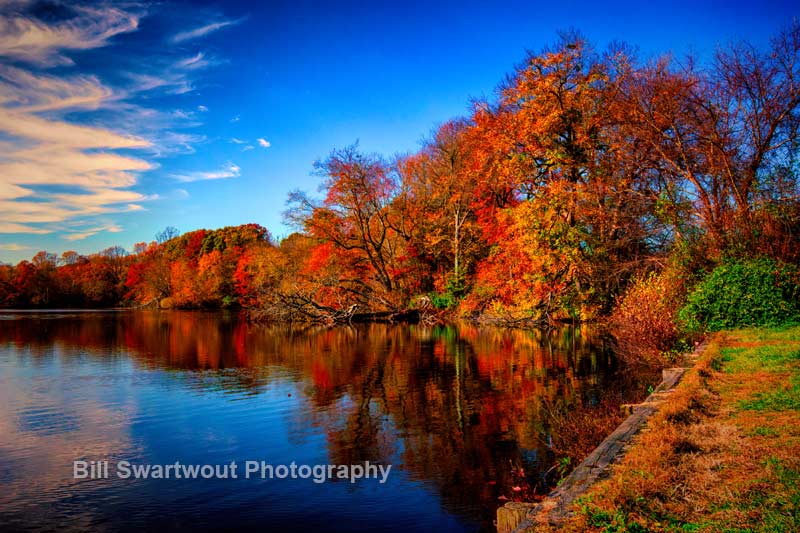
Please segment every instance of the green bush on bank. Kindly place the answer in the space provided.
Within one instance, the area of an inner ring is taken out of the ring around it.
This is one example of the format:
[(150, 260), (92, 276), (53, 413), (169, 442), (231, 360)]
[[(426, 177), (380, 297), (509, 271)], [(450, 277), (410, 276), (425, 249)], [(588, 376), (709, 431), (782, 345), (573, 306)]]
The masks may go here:
[(800, 321), (800, 271), (797, 266), (781, 263), (769, 258), (744, 260), (727, 260), (704, 278), (689, 294), (686, 305), (680, 310), (679, 317), (688, 331), (695, 332), (704, 330), (715, 331), (723, 329), (750, 326), (775, 326)]

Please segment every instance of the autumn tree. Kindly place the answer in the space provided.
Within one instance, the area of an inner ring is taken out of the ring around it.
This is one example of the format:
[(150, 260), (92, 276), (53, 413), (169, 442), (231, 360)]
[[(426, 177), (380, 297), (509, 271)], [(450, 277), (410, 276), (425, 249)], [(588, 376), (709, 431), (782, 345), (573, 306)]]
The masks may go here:
[[(239, 305), (261, 309), (272, 319), (317, 318), (361, 311), (395, 310), (413, 305), (415, 296), (439, 291), (439, 302), (458, 303), (460, 312), (524, 322), (592, 318), (608, 313), (634, 279), (641, 296), (667, 295), (653, 280), (668, 280), (677, 293), (685, 293), (694, 273), (730, 255), (767, 255), (791, 262), (800, 261), (800, 195), (797, 153), (800, 142), (800, 24), (795, 23), (776, 37), (767, 51), (742, 43), (721, 50), (706, 64), (663, 57), (642, 64), (625, 45), (616, 45), (599, 54), (578, 34), (564, 34), (554, 46), (526, 57), (499, 88), (494, 99), (476, 102), (469, 118), (449, 121), (438, 127), (417, 152), (390, 159), (361, 152), (356, 145), (335, 151), (314, 166), (322, 181), (319, 201), (299, 191), (291, 193), (286, 218), (300, 230), (278, 243), (257, 223), (181, 234), (171, 226), (158, 233), (154, 242), (137, 244), (131, 257), (117, 247), (86, 257), (67, 251), (59, 259), (45, 251), (0, 273), (0, 298), (4, 305), (114, 305), (127, 300), (177, 307), (222, 307)], [(675, 270), (661, 277), (645, 275), (652, 270)]]
[(494, 248), (479, 269), (479, 284), (487, 302), (493, 299), (518, 315), (536, 317), (558, 311), (573, 316), (592, 316), (609, 308), (616, 293), (632, 273), (648, 248), (648, 212), (653, 196), (639, 174), (619, 164), (616, 133), (618, 127), (611, 105), (622, 79), (613, 62), (622, 60), (617, 54), (603, 56), (594, 52), (579, 36), (565, 35), (556, 47), (530, 57), (501, 88), (499, 101), (494, 105), (477, 105), (475, 119), (477, 136), (493, 149), (484, 153), (482, 166), (493, 183), (503, 183), (510, 191), (502, 214), (495, 214), (484, 223), (484, 235)]
[[(414, 219), (413, 231), (408, 231), (413, 237), (412, 243), (417, 254), (424, 258), (428, 269), (438, 273), (436, 283), (439, 291), (449, 290), (459, 297), (465, 290), (465, 276), (472, 268), (481, 251), (480, 234), (475, 215), (477, 176), (468, 169), (469, 147), (465, 133), (471, 126), (466, 120), (452, 120), (440, 126), (419, 152), (400, 160), (398, 164), (402, 182), (401, 192), (395, 201), (396, 210), (406, 213), (407, 219)], [(444, 268), (449, 268), (449, 272), (440, 272)]]
[(707, 236), (716, 253), (733, 250), (754, 251), (766, 243), (761, 238), (766, 220), (779, 221), (796, 236), (797, 218), (786, 217), (785, 207), (796, 217), (797, 179), (796, 157), (800, 119), (800, 26), (796, 23), (773, 39), (771, 50), (761, 51), (746, 43), (719, 50), (711, 64), (703, 68), (690, 61), (685, 66), (677, 66), (667, 57), (632, 73), (623, 89), (630, 136), (638, 141), (640, 157), (649, 157), (650, 165), (665, 175), (671, 187), (694, 204), (690, 218)]
[(327, 159), (316, 164), (316, 169), (324, 180), (321, 186), (324, 197), (318, 204), (301, 191), (291, 193), (286, 218), (291, 222), (302, 227), (322, 243), (330, 243), (343, 261), (339, 284), (368, 305), (382, 304), (392, 307), (400, 304), (406, 295), (402, 294), (406, 283), (403, 261), (407, 251), (406, 246), (409, 236), (392, 209), (392, 202), (398, 188), (398, 177), (381, 157), (362, 154), (355, 145), (333, 152)]

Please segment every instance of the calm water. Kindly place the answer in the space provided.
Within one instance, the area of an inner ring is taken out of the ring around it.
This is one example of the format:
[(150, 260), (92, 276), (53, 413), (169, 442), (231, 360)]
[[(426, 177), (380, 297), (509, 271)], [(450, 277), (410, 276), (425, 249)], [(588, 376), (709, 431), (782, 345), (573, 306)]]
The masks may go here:
[[(496, 508), (520, 490), (545, 491), (554, 461), (546, 412), (561, 401), (579, 408), (607, 400), (626, 401), (643, 397), (647, 384), (624, 385), (612, 354), (587, 331), (566, 330), (551, 334), (461, 326), (437, 327), (370, 325), (362, 327), (297, 331), (252, 326), (234, 316), (208, 313), (142, 311), (94, 313), (0, 313), (0, 528), (134, 530), (143, 528), (208, 530), (228, 527), (333, 530), (475, 530), (491, 528)], [(318, 484), (309, 479), (117, 479), (116, 462), (163, 464), (221, 464), (251, 460), (280, 464), (353, 464), (367, 461), (393, 466), (386, 482), (336, 480)], [(75, 460), (109, 460), (110, 479), (73, 479)]]

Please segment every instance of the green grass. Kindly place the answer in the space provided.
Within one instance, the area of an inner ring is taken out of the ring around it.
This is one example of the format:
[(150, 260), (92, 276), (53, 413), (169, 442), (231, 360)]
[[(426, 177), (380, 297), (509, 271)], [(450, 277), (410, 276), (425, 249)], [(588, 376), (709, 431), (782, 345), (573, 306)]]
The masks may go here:
[(800, 530), (800, 470), (789, 465), (787, 461), (775, 457), (771, 457), (765, 461), (764, 466), (770, 474), (764, 481), (768, 483), (776, 483), (781, 490), (772, 490), (763, 495), (757, 503), (763, 512), (762, 521), (763, 531), (782, 532), (795, 532)]
[(772, 428), (764, 426), (759, 426), (748, 432), (747, 431), (747, 436), (754, 436), (773, 437), (778, 435), (777, 431)]
[(775, 411), (800, 410), (800, 376), (794, 376), (789, 385), (784, 388), (778, 390), (756, 394), (753, 398), (739, 402), (739, 407), (744, 410), (765, 411)]

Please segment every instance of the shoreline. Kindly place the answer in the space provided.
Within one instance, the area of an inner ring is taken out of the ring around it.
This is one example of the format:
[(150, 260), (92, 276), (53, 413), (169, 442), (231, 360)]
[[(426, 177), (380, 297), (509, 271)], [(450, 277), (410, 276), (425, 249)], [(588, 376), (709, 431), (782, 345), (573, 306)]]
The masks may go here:
[(644, 531), (663, 532), (686, 531), (797, 531), (800, 527), (800, 337), (800, 325), (720, 331), (712, 335), (696, 360), (632, 441), (622, 446), (614, 462), (569, 501), (559, 499), (559, 493), (568, 490), (566, 479), (545, 501), (550, 505), (516, 504), (498, 512), (499, 531)]
[[(547, 524), (557, 526), (564, 522), (571, 514), (570, 506), (584, 494), (598, 481), (607, 475), (612, 466), (623, 458), (627, 447), (644, 427), (649, 419), (663, 406), (680, 382), (686, 372), (694, 367), (676, 367), (662, 369), (662, 380), (648, 397), (640, 403), (629, 406), (631, 414), (620, 424), (570, 473), (559, 484), (544, 500), (537, 502), (508, 502), (497, 510), (497, 530), (501, 533), (522, 532), (533, 528), (538, 524)], [(696, 361), (706, 349), (708, 340), (697, 346), (693, 353), (686, 356), (689, 361)]]

